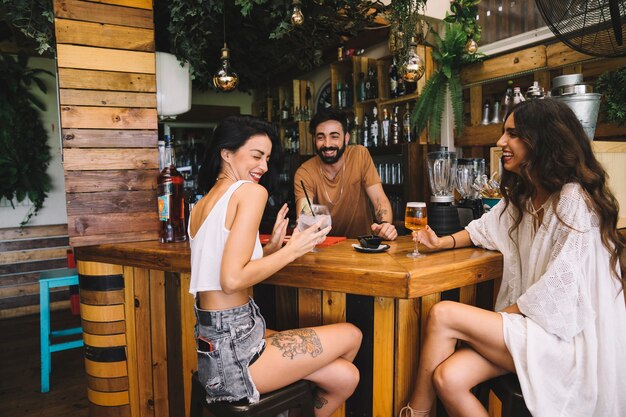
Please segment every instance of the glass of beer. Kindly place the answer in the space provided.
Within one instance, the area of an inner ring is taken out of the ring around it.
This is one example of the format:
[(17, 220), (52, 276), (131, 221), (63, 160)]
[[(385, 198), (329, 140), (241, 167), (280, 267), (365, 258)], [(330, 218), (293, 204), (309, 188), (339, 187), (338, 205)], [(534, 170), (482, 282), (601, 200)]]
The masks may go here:
[[(426, 202), (407, 202), (405, 216), (405, 227), (415, 232), (423, 229), (427, 224), (427, 217)], [(418, 251), (418, 243), (414, 242), (414, 251), (409, 253), (406, 256), (414, 259), (426, 256)]]

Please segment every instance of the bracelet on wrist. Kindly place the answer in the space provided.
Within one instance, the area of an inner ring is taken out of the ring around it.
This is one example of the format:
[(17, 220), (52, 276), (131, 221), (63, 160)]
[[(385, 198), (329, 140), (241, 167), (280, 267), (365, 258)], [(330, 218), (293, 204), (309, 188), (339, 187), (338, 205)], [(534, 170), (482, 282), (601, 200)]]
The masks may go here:
[(455, 249), (456, 247), (456, 240), (454, 236), (452, 235), (449, 236), (451, 237), (453, 241), (453, 245), (451, 249)]

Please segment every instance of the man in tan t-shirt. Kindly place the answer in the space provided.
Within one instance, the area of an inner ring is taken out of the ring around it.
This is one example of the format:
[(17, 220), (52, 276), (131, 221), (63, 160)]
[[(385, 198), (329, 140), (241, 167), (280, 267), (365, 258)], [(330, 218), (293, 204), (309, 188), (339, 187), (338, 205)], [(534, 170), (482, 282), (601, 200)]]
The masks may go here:
[[(296, 172), (294, 180), (294, 188), (297, 216), (307, 203), (302, 186), (303, 182), (312, 204), (322, 204), (329, 207), (332, 221), (331, 235), (352, 238), (373, 233), (387, 240), (395, 240), (398, 234), (393, 223), (391, 204), (384, 192), (380, 179), (368, 150), (360, 145), (347, 146), (351, 135), (347, 131), (347, 118), (343, 111), (333, 108), (327, 108), (318, 112), (310, 122), (309, 128), (313, 138), (317, 155), (301, 165)], [(374, 208), (376, 219), (372, 218), (369, 201)]]

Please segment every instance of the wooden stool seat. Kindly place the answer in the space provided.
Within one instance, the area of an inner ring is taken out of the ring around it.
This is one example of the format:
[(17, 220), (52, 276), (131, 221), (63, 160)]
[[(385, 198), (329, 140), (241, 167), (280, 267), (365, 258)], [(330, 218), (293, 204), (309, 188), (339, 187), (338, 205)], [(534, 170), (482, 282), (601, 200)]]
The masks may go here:
[(313, 392), (316, 386), (309, 381), (301, 380), (269, 393), (262, 394), (258, 403), (249, 405), (246, 400), (234, 402), (216, 402), (210, 404), (206, 402), (206, 392), (196, 373), (192, 377), (192, 387), (190, 417), (202, 417), (204, 408), (217, 417), (275, 417), (282, 412), (294, 408), (301, 408), (301, 417), (313, 417)]
[(502, 404), (502, 410), (501, 417), (532, 417), (524, 401), (519, 382), (515, 374), (510, 373), (505, 375), (491, 379), (481, 384), (481, 391), (484, 389), (488, 395), (490, 389), (498, 398)]
[(51, 331), (50, 324), (50, 289), (54, 288), (74, 285), (78, 285), (78, 275), (76, 269), (64, 268), (41, 272), (39, 277), (40, 295), (40, 339), (41, 373), (41, 392), (49, 392), (49, 378), (51, 370), (51, 353), (64, 350), (82, 347), (83, 343), (82, 336), (79, 340), (74, 340), (57, 343), (52, 343), (53, 337), (62, 337), (72, 335), (82, 334), (82, 327), (77, 327), (61, 330)]

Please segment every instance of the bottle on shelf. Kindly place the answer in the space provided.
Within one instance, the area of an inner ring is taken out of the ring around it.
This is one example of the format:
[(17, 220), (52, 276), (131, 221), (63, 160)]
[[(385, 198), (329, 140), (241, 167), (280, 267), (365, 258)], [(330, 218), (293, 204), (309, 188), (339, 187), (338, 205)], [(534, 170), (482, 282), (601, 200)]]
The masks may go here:
[(371, 87), (372, 91), (371, 95), (371, 99), (376, 99), (378, 96), (378, 78), (377, 71), (376, 67), (372, 67), (372, 76)]
[(350, 74), (350, 76), (344, 84), (344, 93), (345, 103), (344, 107), (348, 108), (352, 107), (354, 102), (353, 95), (353, 89), (351, 79), (352, 81), (352, 74)]
[(390, 121), (388, 113), (387, 108), (383, 109), (382, 131), (382, 140), (381, 142), (382, 146), (387, 146), (389, 145), (390, 127)]
[(524, 101), (525, 101), (525, 99), (521, 92), (521, 91), (520, 87), (514, 87), (513, 94), (513, 104), (516, 105)]
[(489, 100), (486, 100), (484, 105), (483, 108), (483, 114), (482, 118), (481, 125), (486, 125), (490, 124), (490, 107)]
[(501, 114), (500, 107), (500, 102), (496, 100), (494, 103), (493, 110), (493, 117), (490, 122), (492, 124), (499, 124), (501, 123), (500, 114)]
[(392, 144), (397, 145), (399, 142), (399, 118), (398, 114), (399, 110), (399, 106), (395, 105), (394, 108), (391, 124), (391, 130)]
[(159, 219), (161, 224), (160, 239), (161, 243), (181, 242), (187, 239), (185, 224), (184, 178), (176, 169), (175, 165), (169, 126), (165, 125), (164, 130), (164, 167), (157, 179), (157, 196)]
[(341, 82), (337, 82), (336, 95), (337, 93), (337, 107), (341, 108), (345, 107), (343, 105), (343, 96), (342, 98), (343, 93), (342, 86)]
[(363, 117), (364, 118), (363, 122), (362, 139), (362, 145), (366, 147), (370, 147), (371, 146), (370, 141), (370, 127), (369, 116), (366, 112)]
[(358, 130), (358, 117), (355, 115), (350, 127), (350, 137), (349, 144), (352, 145), (358, 144), (359, 137)]
[(400, 97), (406, 95), (406, 83), (400, 75), (398, 73), (397, 82), (397, 96)]
[(358, 90), (358, 101), (362, 101), (366, 100), (367, 85), (364, 72), (360, 72), (359, 75), (359, 82), (357, 92)]
[(534, 81), (532, 86), (528, 88), (526, 95), (526, 99), (528, 100), (537, 99), (543, 99), (545, 94), (544, 91), (543, 87), (541, 87), (538, 81)]
[(289, 113), (289, 106), (287, 101), (285, 98), (281, 112), (281, 121), (288, 121), (290, 116)]
[(373, 74), (372, 69), (370, 66), (368, 69), (367, 76), (365, 79), (365, 93), (364, 100), (368, 100), (374, 97), (372, 95), (373, 93), (372, 84)]
[(372, 147), (376, 147), (380, 146), (379, 139), (379, 125), (378, 120), (377, 107), (373, 107), (372, 112), (372, 119), (370, 125), (370, 142)]
[(391, 98), (398, 97), (398, 70), (395, 55), (389, 68), (389, 85), (390, 89), (389, 93)]
[(513, 81), (509, 80), (507, 83), (507, 88), (504, 96), (502, 101), (502, 105), (501, 120), (504, 120), (511, 110), (514, 104), (513, 101)]
[(403, 135), (404, 141), (409, 143), (413, 141), (411, 125), (410, 107), (408, 102), (405, 106), (405, 111), (403, 117)]

